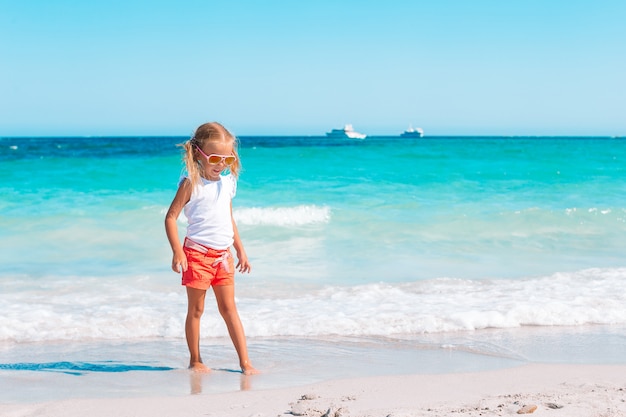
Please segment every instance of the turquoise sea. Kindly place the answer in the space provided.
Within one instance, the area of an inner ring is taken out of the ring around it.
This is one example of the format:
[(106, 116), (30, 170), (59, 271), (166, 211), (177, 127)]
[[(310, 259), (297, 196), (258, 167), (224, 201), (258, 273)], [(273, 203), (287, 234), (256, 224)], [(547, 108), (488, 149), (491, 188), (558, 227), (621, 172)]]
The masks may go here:
[[(527, 362), (626, 363), (626, 139), (602, 137), (426, 137), (419, 139), (371, 136), (361, 142), (314, 137), (240, 137), (243, 168), (233, 211), (253, 268), (251, 275), (237, 275), (237, 300), (253, 360), (265, 373), (256, 379), (258, 388), (299, 382), (366, 373), (440, 372), (490, 368)], [(179, 376), (188, 361), (184, 335), (186, 297), (178, 275), (170, 270), (171, 255), (162, 223), (183, 167), (177, 145), (186, 137), (0, 138), (0, 378), (15, 388), (0, 395), (0, 402), (73, 395), (58, 386), (87, 388), (84, 381), (106, 374), (106, 383), (92, 389), (100, 395), (123, 391), (112, 374), (122, 372), (136, 394), (150, 388), (132, 385), (133, 373), (154, 371), (155, 381), (169, 369)], [(234, 371), (237, 361), (222, 321), (209, 299), (202, 324), (203, 356), (209, 366)], [(206, 392), (241, 388), (228, 371), (203, 383)], [(167, 387), (173, 395), (188, 390), (184, 387)]]

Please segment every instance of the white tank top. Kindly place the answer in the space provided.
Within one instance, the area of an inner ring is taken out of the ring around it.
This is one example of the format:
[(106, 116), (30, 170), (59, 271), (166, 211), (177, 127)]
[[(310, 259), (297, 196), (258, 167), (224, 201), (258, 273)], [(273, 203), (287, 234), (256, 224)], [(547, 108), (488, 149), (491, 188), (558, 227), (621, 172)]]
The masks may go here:
[(221, 177), (219, 181), (212, 181), (201, 178), (202, 183), (193, 188), (190, 200), (184, 208), (184, 213), (188, 220), (187, 237), (195, 242), (214, 249), (221, 250), (227, 249), (233, 244), (234, 236), (231, 214), (231, 201), (236, 193), (236, 178), (229, 174)]

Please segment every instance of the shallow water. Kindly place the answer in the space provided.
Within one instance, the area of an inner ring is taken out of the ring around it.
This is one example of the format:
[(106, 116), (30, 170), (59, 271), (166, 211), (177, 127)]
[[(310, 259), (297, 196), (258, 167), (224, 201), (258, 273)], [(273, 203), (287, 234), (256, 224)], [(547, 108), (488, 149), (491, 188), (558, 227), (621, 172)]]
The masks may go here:
[(590, 327), (532, 328), (509, 330), (484, 330), (470, 333), (464, 332), (424, 335), (403, 340), (361, 337), (295, 338), (253, 339), (248, 346), (256, 367), (263, 371), (259, 375), (245, 376), (237, 371), (237, 358), (228, 339), (204, 339), (202, 350), (204, 360), (214, 371), (206, 375), (186, 371), (187, 350), (184, 342), (179, 340), (150, 340), (131, 342), (113, 342), (30, 343), (19, 346), (0, 346), (1, 355), (7, 362), (0, 365), (3, 381), (10, 381), (0, 395), (0, 403), (27, 403), (76, 398), (179, 396), (257, 389), (268, 389), (302, 386), (327, 380), (388, 375), (454, 373), (473, 372), (518, 366), (527, 363), (604, 364), (626, 364), (623, 353), (626, 331), (625, 327), (603, 326)]

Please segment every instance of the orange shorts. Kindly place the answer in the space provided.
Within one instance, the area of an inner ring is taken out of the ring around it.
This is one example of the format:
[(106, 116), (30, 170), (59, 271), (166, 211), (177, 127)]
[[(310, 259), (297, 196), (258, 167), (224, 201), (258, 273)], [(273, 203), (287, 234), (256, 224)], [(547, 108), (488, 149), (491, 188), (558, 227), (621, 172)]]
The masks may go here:
[(188, 265), (187, 270), (183, 272), (182, 279), (182, 285), (193, 288), (206, 290), (212, 286), (234, 285), (234, 260), (229, 249), (222, 250), (218, 250), (201, 245), (186, 238), (183, 246), (183, 250), (186, 256)]

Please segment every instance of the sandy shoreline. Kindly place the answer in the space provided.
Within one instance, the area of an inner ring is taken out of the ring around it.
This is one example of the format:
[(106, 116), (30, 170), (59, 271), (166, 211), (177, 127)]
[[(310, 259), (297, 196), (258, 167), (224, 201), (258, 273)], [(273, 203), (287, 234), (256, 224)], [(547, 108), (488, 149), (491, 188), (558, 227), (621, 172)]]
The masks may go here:
[(525, 406), (537, 406), (532, 415), (580, 417), (603, 417), (626, 416), (626, 365), (586, 365), (529, 364), (516, 367), (471, 373), (383, 376), (338, 380), (285, 388), (260, 390), (244, 390), (235, 392), (167, 397), (76, 399), (29, 404), (0, 404), (0, 415), (7, 417), (41, 416), (46, 417), (118, 417), (199, 416), (268, 417), (296, 415), (307, 416), (391, 416), (395, 417), (418, 416), (463, 416), (516, 415)]

